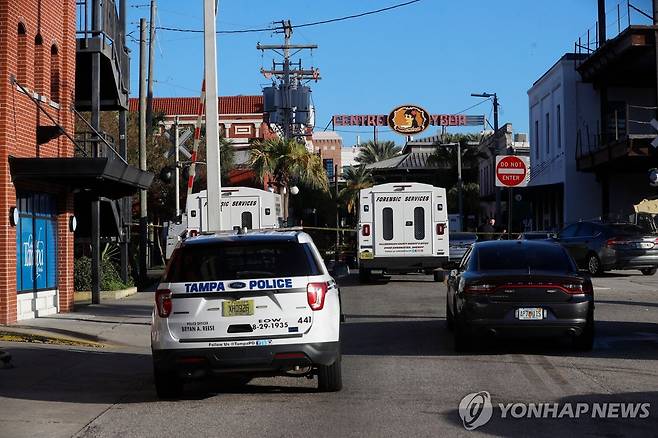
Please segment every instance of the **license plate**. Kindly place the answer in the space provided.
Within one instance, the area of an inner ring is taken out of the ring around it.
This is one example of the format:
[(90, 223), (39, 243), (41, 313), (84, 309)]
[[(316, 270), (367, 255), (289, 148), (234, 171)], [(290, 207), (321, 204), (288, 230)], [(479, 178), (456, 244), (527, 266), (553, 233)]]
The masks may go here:
[(519, 308), (516, 312), (517, 319), (522, 320), (543, 320), (543, 308)]
[(235, 300), (233, 301), (223, 301), (222, 306), (222, 314), (224, 317), (243, 316), (250, 316), (254, 314), (254, 300)]
[(640, 242), (642, 243), (637, 243), (635, 244), (636, 248), (645, 249), (649, 249), (653, 248), (654, 244), (650, 242)]
[(373, 259), (373, 253), (369, 251), (362, 251), (360, 254), (360, 259)]

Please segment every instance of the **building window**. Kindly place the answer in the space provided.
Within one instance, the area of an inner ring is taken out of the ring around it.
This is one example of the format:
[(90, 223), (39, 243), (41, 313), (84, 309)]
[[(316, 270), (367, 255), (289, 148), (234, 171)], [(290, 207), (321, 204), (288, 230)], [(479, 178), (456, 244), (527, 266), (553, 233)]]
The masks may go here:
[(17, 56), (17, 70), (16, 74), (18, 82), (22, 85), (26, 87), (27, 83), (27, 33), (25, 25), (22, 23), (18, 23), (18, 27)]
[(31, 193), (17, 193), (17, 206), (20, 220), (16, 227), (16, 270), (17, 292), (31, 292), (48, 289), (55, 289), (57, 285), (57, 213), (55, 197), (47, 194)]
[(34, 42), (34, 87), (35, 91), (42, 95), (48, 93), (45, 89), (45, 71), (44, 73), (45, 63), (43, 38), (40, 34), (36, 34)]
[(393, 211), (391, 207), (387, 207), (382, 210), (382, 227), (383, 239), (389, 241), (393, 239)]
[(323, 167), (324, 167), (328, 177), (330, 179), (334, 178), (334, 160), (332, 159), (324, 159), (323, 162)]
[(539, 141), (540, 137), (539, 126), (539, 121), (535, 119), (535, 125), (534, 129), (535, 133), (535, 154), (537, 159), (539, 158), (539, 154), (540, 146)]
[(51, 54), (50, 63), (50, 99), (55, 102), (60, 102), (59, 90), (60, 92), (60, 70), (58, 49), (56, 45), (52, 44), (50, 54)]
[(556, 110), (556, 133), (557, 149), (561, 149), (562, 146), (561, 141), (561, 110), (560, 105), (557, 105)]
[(414, 236), (416, 240), (423, 240), (425, 236), (425, 212), (423, 207), (414, 207)]
[(545, 144), (546, 154), (549, 155), (550, 151), (550, 114), (546, 112), (545, 119), (546, 142)]

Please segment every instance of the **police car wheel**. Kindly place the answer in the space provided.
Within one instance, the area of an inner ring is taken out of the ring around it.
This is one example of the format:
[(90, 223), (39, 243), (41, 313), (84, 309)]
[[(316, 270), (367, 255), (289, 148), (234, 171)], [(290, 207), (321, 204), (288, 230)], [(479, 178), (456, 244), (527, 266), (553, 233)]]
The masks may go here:
[(163, 399), (175, 399), (181, 397), (183, 390), (183, 383), (176, 373), (174, 369), (164, 369), (154, 364), (154, 380), (157, 397)]
[(641, 273), (644, 275), (649, 276), (656, 274), (657, 268), (655, 267), (651, 268), (645, 268), (641, 269)]
[(342, 389), (341, 357), (340, 355), (339, 355), (333, 364), (328, 366), (320, 365), (318, 367), (318, 389), (322, 392), (336, 392)]

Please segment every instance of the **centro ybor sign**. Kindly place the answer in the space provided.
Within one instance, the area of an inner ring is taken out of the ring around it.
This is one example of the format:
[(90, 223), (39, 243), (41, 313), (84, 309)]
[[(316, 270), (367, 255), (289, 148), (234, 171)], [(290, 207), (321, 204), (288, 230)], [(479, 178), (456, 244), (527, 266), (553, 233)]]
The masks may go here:
[(429, 121), (430, 117), (429, 113), (420, 107), (412, 105), (406, 105), (395, 108), (388, 116), (388, 125), (395, 132), (406, 135), (419, 133), (425, 130), (429, 125)]

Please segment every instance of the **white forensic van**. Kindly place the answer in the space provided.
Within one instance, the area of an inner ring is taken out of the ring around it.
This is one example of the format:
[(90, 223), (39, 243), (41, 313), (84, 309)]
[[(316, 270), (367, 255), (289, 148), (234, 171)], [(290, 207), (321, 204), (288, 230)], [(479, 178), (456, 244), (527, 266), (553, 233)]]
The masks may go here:
[(446, 189), (420, 183), (388, 183), (361, 190), (359, 200), (358, 248), (359, 276), (361, 281), (369, 281), (372, 271), (400, 272), (429, 271), (439, 267), (449, 259), (449, 224), (447, 210)]
[[(232, 230), (236, 228), (257, 229), (268, 229), (279, 228), (282, 220), (281, 195), (267, 191), (248, 187), (227, 187), (221, 189), (221, 206), (222, 210), (221, 225), (221, 230)], [(180, 222), (170, 223), (167, 232), (166, 258), (169, 259), (175, 247), (182, 238), (189, 235), (199, 234), (208, 230), (207, 191), (203, 190), (197, 193), (193, 193), (187, 200), (185, 213), (181, 216)]]

